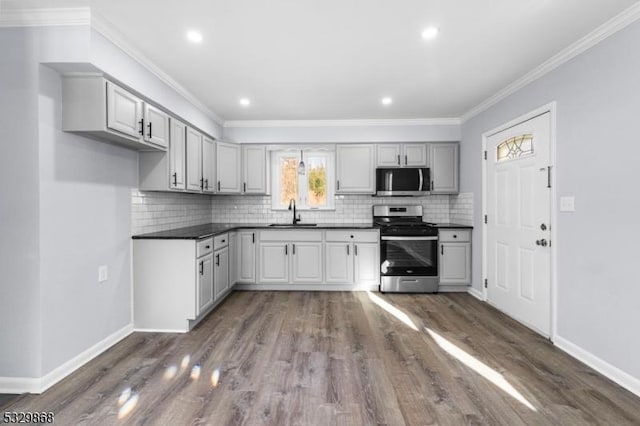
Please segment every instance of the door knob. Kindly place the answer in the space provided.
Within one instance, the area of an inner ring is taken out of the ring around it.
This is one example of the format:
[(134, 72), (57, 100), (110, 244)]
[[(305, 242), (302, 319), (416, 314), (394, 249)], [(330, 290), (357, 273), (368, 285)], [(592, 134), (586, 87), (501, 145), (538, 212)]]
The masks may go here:
[(537, 245), (541, 246), (546, 247), (548, 244), (546, 240), (547, 239), (542, 239), (540, 240), (536, 240), (536, 245)]

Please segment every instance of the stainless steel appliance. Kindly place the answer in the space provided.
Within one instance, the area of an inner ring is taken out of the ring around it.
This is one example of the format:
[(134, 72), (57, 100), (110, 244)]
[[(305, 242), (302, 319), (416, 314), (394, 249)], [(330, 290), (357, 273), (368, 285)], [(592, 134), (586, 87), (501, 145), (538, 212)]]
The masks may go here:
[(397, 292), (430, 293), (438, 291), (438, 230), (431, 224), (422, 221), (422, 205), (394, 206), (375, 205), (373, 209), (374, 224), (380, 228), (381, 232), (380, 258), (381, 262), (381, 282), (380, 291), (385, 292)]
[(376, 196), (420, 196), (428, 194), (430, 189), (430, 168), (376, 168)]

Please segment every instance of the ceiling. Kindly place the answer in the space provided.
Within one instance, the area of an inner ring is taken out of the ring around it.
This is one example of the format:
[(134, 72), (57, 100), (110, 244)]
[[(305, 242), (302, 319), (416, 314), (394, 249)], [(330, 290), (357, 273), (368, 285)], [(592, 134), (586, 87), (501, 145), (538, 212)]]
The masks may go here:
[[(3, 5), (24, 8), (89, 6), (107, 21), (136, 49), (225, 120), (401, 119), (459, 117), (545, 61), (637, 2), (633, 0), (405, 0), (401, 1), (379, 0), (189, 0), (8, 0)], [(441, 32), (434, 40), (424, 40), (420, 35), (427, 26), (437, 26)], [(185, 34), (188, 29), (200, 30), (204, 39), (200, 44), (189, 43)], [(239, 101), (243, 96), (251, 100), (250, 106), (242, 106)], [(384, 106), (381, 102), (382, 97), (392, 97), (392, 104)]]

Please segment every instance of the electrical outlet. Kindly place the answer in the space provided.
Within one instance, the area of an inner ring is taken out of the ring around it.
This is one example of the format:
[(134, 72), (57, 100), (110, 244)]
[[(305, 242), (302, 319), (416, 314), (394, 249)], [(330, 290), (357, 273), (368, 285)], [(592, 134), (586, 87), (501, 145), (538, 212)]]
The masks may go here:
[(98, 282), (103, 282), (107, 281), (108, 277), (108, 269), (107, 265), (100, 265), (98, 269)]
[(574, 212), (575, 210), (575, 197), (573, 196), (564, 196), (560, 197), (560, 211), (563, 212)]

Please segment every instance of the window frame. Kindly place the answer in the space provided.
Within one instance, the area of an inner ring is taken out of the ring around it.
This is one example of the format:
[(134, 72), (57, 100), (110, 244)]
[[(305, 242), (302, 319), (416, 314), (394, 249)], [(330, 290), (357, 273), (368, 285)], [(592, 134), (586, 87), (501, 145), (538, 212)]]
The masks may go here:
[[(321, 207), (309, 207), (306, 197), (307, 192), (309, 171), (308, 162), (305, 160), (306, 170), (306, 174), (303, 176), (298, 175), (298, 196), (296, 200), (296, 209), (303, 211), (328, 211), (335, 210), (335, 150), (312, 148), (306, 149), (302, 149), (304, 159), (314, 156), (324, 156), (326, 159), (326, 172), (327, 176), (326, 191), (327, 202), (325, 206)], [(271, 151), (270, 155), (271, 167), (271, 210), (278, 211), (288, 210), (288, 205), (280, 205), (280, 159), (283, 157), (295, 157), (297, 162), (300, 163), (300, 149), (289, 148)]]

